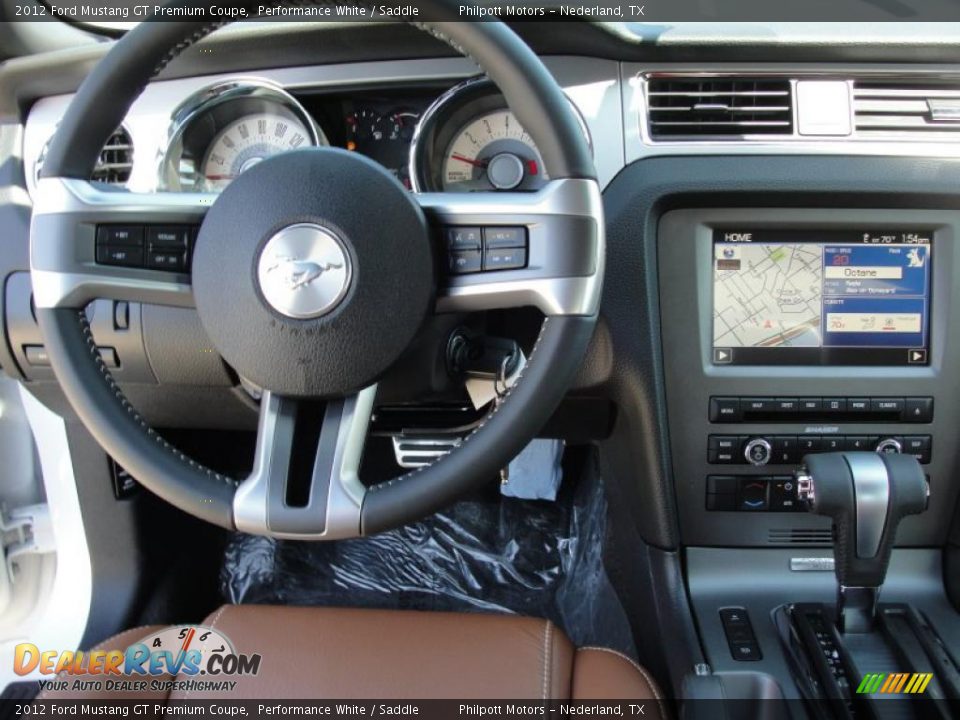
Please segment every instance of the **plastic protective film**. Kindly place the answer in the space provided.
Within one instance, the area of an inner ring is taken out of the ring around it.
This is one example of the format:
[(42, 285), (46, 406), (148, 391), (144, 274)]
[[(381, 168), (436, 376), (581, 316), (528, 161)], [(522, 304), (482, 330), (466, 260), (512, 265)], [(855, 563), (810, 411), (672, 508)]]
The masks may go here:
[(591, 459), (577, 466), (565, 461), (566, 475), (556, 502), (521, 500), (491, 492), (459, 503), (423, 521), (373, 537), (333, 542), (294, 542), (235, 533), (228, 545), (221, 575), (222, 594), (231, 602), (506, 613), (549, 618), (578, 646), (600, 645), (637, 657), (626, 616), (601, 563), (606, 526), (606, 503), (600, 479)]

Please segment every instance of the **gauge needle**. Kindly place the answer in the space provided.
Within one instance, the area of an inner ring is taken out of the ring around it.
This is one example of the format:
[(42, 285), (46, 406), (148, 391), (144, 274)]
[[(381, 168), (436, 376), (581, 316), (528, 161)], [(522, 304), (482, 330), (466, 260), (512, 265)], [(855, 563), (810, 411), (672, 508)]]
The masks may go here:
[(213, 174), (211, 175), (205, 175), (205, 178), (209, 180), (219, 180), (234, 179), (235, 177), (234, 175), (226, 174)]
[(455, 153), (451, 154), (451, 158), (457, 160), (479, 167), (484, 168), (488, 165), (488, 161), (481, 161), (474, 159), (469, 158), (465, 156)]

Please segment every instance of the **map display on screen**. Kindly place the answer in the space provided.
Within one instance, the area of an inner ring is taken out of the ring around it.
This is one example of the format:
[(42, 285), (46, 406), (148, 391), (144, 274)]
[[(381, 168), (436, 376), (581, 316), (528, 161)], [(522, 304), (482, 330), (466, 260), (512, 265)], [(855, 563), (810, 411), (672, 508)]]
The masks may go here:
[(717, 364), (861, 364), (872, 365), (927, 364), (931, 242), (931, 232), (871, 232), (783, 230), (717, 231), (714, 236), (713, 267), (713, 361)]

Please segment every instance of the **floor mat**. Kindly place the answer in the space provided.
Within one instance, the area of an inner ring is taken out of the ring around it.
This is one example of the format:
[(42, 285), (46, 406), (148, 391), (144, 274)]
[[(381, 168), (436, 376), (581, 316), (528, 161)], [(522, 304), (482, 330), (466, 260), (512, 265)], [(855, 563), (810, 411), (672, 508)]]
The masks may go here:
[(228, 545), (221, 574), (221, 589), (226, 600), (233, 603), (279, 604), (512, 613), (547, 618), (563, 629), (577, 646), (605, 646), (637, 657), (626, 616), (604, 570), (602, 559), (607, 507), (597, 471), (567, 473), (557, 502), (528, 501), (502, 497), (496, 492), (464, 501), (423, 521), (369, 538), (331, 542), (294, 542), (235, 533)]

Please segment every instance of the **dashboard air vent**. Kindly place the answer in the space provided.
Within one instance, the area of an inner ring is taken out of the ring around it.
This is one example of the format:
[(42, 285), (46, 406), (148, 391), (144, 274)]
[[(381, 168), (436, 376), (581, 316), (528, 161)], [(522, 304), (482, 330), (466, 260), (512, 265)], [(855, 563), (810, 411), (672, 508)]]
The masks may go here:
[(790, 80), (783, 78), (762, 78), (697, 76), (699, 77), (652, 77), (647, 82), (648, 124), (651, 138), (739, 138), (756, 135), (791, 135), (793, 131), (792, 92)]
[(800, 528), (773, 528), (768, 531), (768, 543), (780, 545), (832, 545), (832, 531), (828, 529)]
[(960, 81), (920, 81), (904, 79), (900, 80), (856, 80), (853, 89), (855, 126), (857, 135), (864, 137), (912, 137), (929, 140), (944, 139), (960, 139)]
[(110, 136), (102, 150), (91, 179), (102, 182), (121, 185), (128, 181), (132, 170), (133, 158), (133, 145), (129, 133), (121, 126)]
[[(120, 127), (109, 137), (101, 152), (91, 177), (92, 180), (117, 185), (123, 185), (127, 183), (131, 174), (133, 162), (133, 144), (132, 139), (125, 128)], [(34, 171), (34, 180), (38, 179), (43, 165), (49, 143), (49, 140), (44, 146), (35, 164)]]

